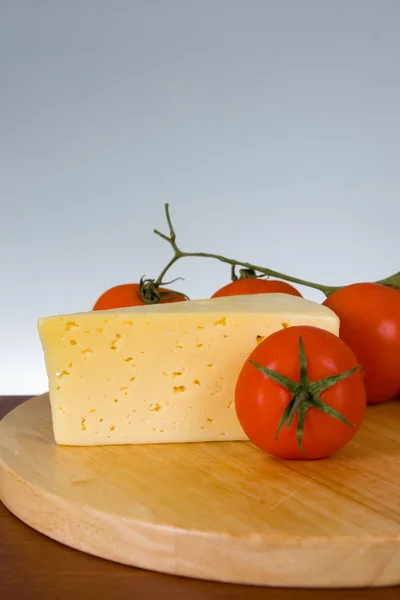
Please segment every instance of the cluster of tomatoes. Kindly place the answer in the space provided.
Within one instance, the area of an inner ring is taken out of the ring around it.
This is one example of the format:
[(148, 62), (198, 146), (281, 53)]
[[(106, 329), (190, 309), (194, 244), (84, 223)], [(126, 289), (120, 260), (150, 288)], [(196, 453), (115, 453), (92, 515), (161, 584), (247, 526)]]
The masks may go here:
[[(355, 283), (338, 289), (327, 297), (323, 304), (337, 314), (340, 320), (340, 333), (338, 337), (320, 328), (301, 326), (284, 329), (268, 337), (258, 345), (243, 366), (236, 384), (235, 408), (243, 429), (254, 444), (271, 455), (286, 458), (321, 458), (330, 455), (344, 446), (358, 431), (364, 418), (367, 406), (393, 399), (400, 394), (400, 291), (375, 283)], [(300, 292), (291, 285), (282, 281), (248, 278), (231, 282), (214, 293), (212, 297), (246, 294), (269, 293), (285, 293), (301, 296)], [(95, 304), (94, 310), (124, 307), (143, 304), (138, 283), (113, 287), (103, 294)], [(185, 296), (176, 293), (160, 301), (178, 302), (186, 300)]]

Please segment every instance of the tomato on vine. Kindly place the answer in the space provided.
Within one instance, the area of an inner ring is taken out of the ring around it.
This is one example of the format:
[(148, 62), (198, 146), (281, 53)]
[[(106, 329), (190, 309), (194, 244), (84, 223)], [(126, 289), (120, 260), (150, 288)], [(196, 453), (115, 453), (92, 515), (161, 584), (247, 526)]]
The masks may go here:
[(298, 290), (288, 283), (277, 280), (268, 280), (260, 278), (251, 277), (251, 278), (238, 279), (229, 283), (216, 291), (211, 297), (213, 298), (225, 296), (271, 293), (285, 293), (301, 297), (303, 296)]
[(235, 408), (240, 423), (247, 436), (256, 446), (270, 455), (286, 459), (317, 459), (329, 456), (347, 444), (359, 430), (365, 415), (366, 407), (366, 395), (363, 373), (352, 350), (337, 336), (320, 328), (309, 326), (293, 326), (270, 335), (253, 351), (241, 369), (235, 389)]
[(142, 306), (149, 304), (175, 302), (179, 302), (187, 300), (187, 296), (181, 293), (170, 290), (164, 287), (158, 287), (153, 280), (146, 280), (139, 283), (121, 284), (108, 289), (96, 300), (92, 310), (103, 310), (136, 306)]
[(340, 338), (351, 348), (366, 371), (365, 378), (368, 404), (376, 404), (390, 399), (400, 394), (400, 295), (399, 291), (377, 283), (355, 283), (341, 288), (329, 295), (323, 304), (335, 312), (340, 320)]

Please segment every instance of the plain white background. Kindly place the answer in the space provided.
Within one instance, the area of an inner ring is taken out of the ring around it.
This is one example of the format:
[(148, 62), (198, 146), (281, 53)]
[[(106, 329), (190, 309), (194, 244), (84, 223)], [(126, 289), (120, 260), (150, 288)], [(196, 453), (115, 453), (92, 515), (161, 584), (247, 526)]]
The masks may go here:
[[(169, 201), (182, 249), (217, 252), (329, 284), (378, 279), (399, 269), (400, 171), (400, 135), (399, 30), (400, 4), (397, 0), (149, 0), (144, 1), (60, 0), (52, 1), (4, 0), (0, 4), (0, 283), (0, 394), (35, 394), (46, 390), (47, 383), (36, 323), (40, 316), (90, 309), (100, 293), (112, 285), (138, 280), (142, 274), (156, 277), (171, 255), (167, 244), (152, 234), (153, 227), (164, 228), (163, 203)], [(229, 269), (212, 261), (186, 259), (178, 263), (170, 275), (186, 277), (179, 285), (192, 297), (207, 297), (229, 280)], [(322, 300), (321, 294), (301, 288), (308, 299)]]

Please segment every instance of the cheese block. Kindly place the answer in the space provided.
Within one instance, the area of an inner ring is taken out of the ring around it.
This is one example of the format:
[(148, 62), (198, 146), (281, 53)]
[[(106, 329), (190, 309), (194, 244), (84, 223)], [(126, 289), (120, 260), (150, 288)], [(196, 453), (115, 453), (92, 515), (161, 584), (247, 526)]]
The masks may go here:
[(247, 439), (237, 419), (234, 403), (234, 393), (237, 377), (246, 359), (262, 339), (283, 328), (295, 325), (313, 325), (339, 335), (339, 319), (330, 309), (306, 299), (286, 294), (259, 294), (244, 296), (236, 296), (53, 316), (40, 319), (38, 325), (48, 377), (55, 440), (60, 445), (132, 444), (241, 440)]

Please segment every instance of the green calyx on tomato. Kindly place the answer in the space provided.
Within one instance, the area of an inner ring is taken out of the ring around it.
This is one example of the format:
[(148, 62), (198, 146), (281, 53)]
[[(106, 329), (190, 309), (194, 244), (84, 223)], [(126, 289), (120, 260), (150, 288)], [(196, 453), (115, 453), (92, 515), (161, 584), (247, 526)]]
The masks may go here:
[(263, 278), (266, 276), (263, 274), (257, 275), (257, 273), (254, 269), (250, 268), (243, 268), (239, 269), (240, 277), (237, 276), (236, 271), (236, 265), (234, 264), (231, 269), (231, 278), (232, 282), (239, 281), (237, 280)]
[(320, 394), (340, 381), (348, 377), (360, 368), (359, 364), (348, 370), (338, 374), (329, 376), (316, 381), (310, 381), (308, 373), (307, 360), (302, 339), (300, 336), (299, 341), (299, 356), (300, 374), (299, 381), (296, 382), (278, 372), (263, 366), (250, 359), (249, 363), (255, 367), (266, 376), (282, 386), (290, 392), (291, 398), (282, 416), (275, 434), (275, 440), (278, 439), (279, 433), (285, 424), (289, 429), (292, 424), (295, 416), (298, 413), (298, 420), (296, 434), (299, 449), (302, 450), (302, 445), (306, 415), (309, 409), (315, 408), (353, 428), (356, 426), (349, 422), (346, 418), (333, 408), (321, 400)]
[(139, 291), (140, 297), (145, 304), (157, 304), (163, 301), (166, 302), (173, 301), (178, 298), (189, 300), (188, 296), (182, 293), (171, 290), (164, 290), (160, 289), (160, 285), (169, 285), (177, 280), (158, 285), (154, 279), (145, 279), (142, 277), (139, 284)]

